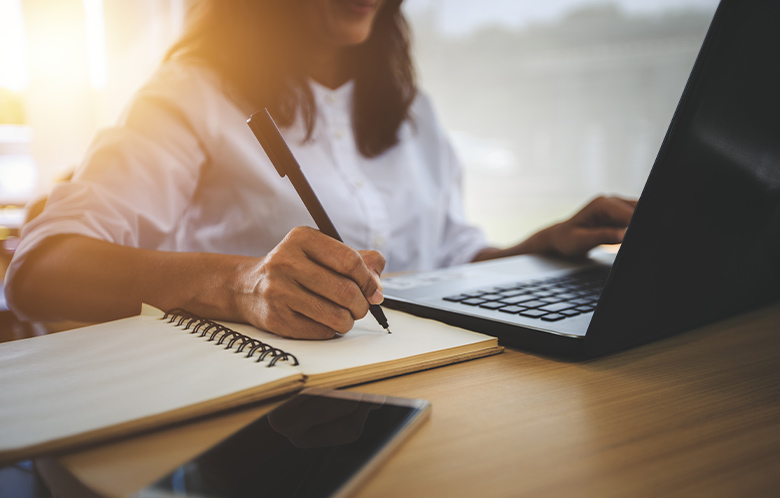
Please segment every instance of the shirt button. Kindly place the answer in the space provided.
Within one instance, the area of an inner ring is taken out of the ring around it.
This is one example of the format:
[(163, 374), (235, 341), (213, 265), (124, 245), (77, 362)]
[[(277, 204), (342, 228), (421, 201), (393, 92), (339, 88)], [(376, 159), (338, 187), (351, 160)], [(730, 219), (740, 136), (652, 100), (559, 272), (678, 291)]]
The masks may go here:
[(343, 131), (339, 129), (335, 131), (334, 136), (337, 139), (339, 139), (343, 137)]
[(361, 179), (359, 179), (355, 181), (354, 184), (355, 187), (360, 188), (364, 186), (364, 181)]
[(337, 101), (337, 97), (336, 96), (332, 94), (328, 94), (327, 97), (327, 101), (330, 103), (334, 103)]
[(376, 236), (374, 239), (374, 247), (378, 249), (381, 249), (385, 244), (385, 240), (384, 238), (380, 236)]

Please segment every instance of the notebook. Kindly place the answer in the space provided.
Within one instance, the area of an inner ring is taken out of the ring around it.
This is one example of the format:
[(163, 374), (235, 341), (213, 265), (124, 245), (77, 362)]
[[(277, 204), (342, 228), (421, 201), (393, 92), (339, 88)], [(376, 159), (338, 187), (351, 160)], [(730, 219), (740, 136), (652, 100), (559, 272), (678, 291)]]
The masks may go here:
[(503, 344), (542, 350), (546, 352), (604, 354), (709, 323), (780, 299), (780, 166), (780, 70), (775, 62), (780, 51), (780, 3), (768, 0), (723, 0), (718, 8), (616, 258), (600, 253), (583, 264), (524, 256), (384, 280), (385, 305), (498, 336)]
[(306, 341), (282, 338), (244, 324), (217, 323), (180, 311), (165, 314), (146, 305), (139, 316), (34, 338), (0, 344), (0, 465), (114, 437), (121, 436), (310, 387), (341, 387), (499, 353), (501, 349), (495, 338), (388, 310), (394, 333), (388, 335), (371, 316), (357, 322), (351, 332), (327, 341)]

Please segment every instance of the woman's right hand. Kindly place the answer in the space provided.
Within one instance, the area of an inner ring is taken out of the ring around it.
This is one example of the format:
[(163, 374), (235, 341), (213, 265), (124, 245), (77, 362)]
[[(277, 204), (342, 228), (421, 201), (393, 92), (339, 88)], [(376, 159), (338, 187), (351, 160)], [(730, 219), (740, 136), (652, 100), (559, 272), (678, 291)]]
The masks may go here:
[(379, 277), (385, 265), (385, 258), (378, 251), (357, 251), (311, 227), (296, 227), (269, 253), (242, 275), (242, 292), (237, 303), (244, 320), (260, 328), (282, 336), (303, 339), (325, 339), (350, 331), (355, 320), (366, 316), (370, 304), (380, 304), (383, 299)]
[(142, 302), (164, 310), (182, 308), (209, 319), (246, 322), (282, 336), (306, 339), (326, 339), (351, 330), (355, 320), (366, 316), (370, 303), (377, 304), (383, 300), (379, 278), (385, 264), (384, 256), (375, 251), (357, 251), (313, 228), (299, 227), (292, 230), (272, 251), (262, 258), (212, 253), (164, 251), (133, 248), (81, 235), (67, 234), (48, 237), (30, 254), (6, 284), (6, 296), (23, 316), (39, 321), (56, 321), (101, 322), (139, 314)]

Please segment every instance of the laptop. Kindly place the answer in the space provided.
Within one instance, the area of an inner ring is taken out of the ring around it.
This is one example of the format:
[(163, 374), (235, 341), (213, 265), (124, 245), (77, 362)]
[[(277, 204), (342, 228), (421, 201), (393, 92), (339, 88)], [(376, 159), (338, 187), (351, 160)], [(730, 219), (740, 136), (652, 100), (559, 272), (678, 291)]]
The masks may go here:
[(622, 243), (616, 255), (596, 253), (582, 264), (538, 256), (521, 256), (384, 279), (385, 306), (497, 336), (502, 344), (551, 353), (603, 355), (713, 322), (780, 300), (780, 63), (780, 0), (721, 0)]

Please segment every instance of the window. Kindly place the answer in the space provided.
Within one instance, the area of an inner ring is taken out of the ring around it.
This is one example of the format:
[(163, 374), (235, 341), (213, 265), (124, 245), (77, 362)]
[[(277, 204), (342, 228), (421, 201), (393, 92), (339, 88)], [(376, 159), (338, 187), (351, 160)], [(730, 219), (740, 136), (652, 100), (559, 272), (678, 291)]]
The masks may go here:
[(404, 7), (413, 29), (415, 52), (423, 89), (431, 96), (465, 166), (466, 211), (471, 220), (484, 227), (493, 243), (510, 244), (553, 221), (565, 218), (599, 192), (637, 197), (643, 187), (718, 3), (714, 0), (624, 0), (608, 2), (597, 0), (561, 0), (541, 2), (512, 0), (407, 0)]
[(114, 123), (133, 92), (147, 79), (181, 29), (188, 0), (0, 0), (0, 128), (0, 169), (0, 204), (25, 202), (36, 190), (46, 191), (57, 177), (72, 170), (79, 162), (97, 130)]

